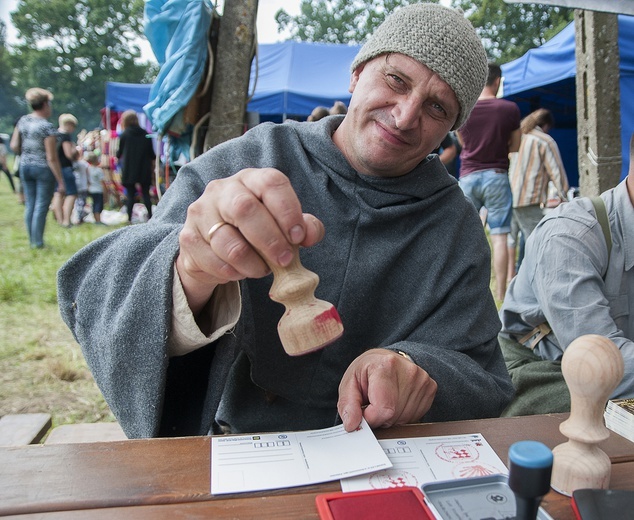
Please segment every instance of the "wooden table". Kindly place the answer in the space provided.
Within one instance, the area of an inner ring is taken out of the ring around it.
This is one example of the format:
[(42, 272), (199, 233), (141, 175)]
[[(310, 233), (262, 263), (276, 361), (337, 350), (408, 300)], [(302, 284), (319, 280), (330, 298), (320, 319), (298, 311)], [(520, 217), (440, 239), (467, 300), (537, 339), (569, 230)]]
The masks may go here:
[[(59, 445), (35, 445), (0, 449), (0, 516), (19, 515), (15, 520), (98, 519), (152, 519), (197, 518), (318, 519), (315, 501), (316, 494), (341, 490), (338, 482), (271, 491), (218, 496), (210, 496), (210, 437), (186, 438), (131, 440), (117, 442)], [(414, 425), (375, 431), (378, 438), (392, 438), (474, 433), (482, 433), (503, 461), (507, 460), (508, 449), (513, 442), (526, 439), (539, 440), (551, 448), (566, 440), (558, 429), (566, 414)], [(610, 438), (600, 445), (612, 461), (611, 489), (634, 489), (634, 444), (612, 432)], [(569, 498), (551, 491), (541, 504), (557, 520), (574, 520)]]

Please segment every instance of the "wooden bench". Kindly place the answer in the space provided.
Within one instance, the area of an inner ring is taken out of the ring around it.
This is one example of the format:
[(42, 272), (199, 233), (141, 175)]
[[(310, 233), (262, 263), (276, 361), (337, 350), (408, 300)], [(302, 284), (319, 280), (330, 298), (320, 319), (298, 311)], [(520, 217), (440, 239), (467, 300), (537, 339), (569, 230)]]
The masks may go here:
[(44, 444), (64, 444), (90, 442), (97, 442), (127, 440), (127, 437), (117, 422), (101, 422), (99, 423), (91, 423), (71, 424), (61, 425), (54, 428), (46, 439)]
[(38, 443), (50, 429), (52, 424), (51, 415), (46, 413), (30, 413), (26, 414), (7, 414), (0, 418), (0, 446), (17, 446)]

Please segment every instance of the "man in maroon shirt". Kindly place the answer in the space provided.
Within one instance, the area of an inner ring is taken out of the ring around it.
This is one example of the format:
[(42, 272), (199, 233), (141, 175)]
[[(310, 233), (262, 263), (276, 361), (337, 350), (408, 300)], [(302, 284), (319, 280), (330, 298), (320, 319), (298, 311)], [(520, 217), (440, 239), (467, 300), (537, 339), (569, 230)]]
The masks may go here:
[(493, 264), (496, 281), (496, 298), (501, 302), (504, 298), (506, 289), (508, 256), (507, 245), (507, 236), (510, 230), (512, 211), (512, 194), (508, 177), (509, 153), (518, 151), (521, 137), (520, 124), (520, 111), (516, 104), (507, 100), (496, 98), (501, 81), (501, 68), (497, 65), (489, 63), (489, 71), (486, 84), (469, 118), (459, 131), (459, 136), (462, 146), (459, 182), (467, 198), (471, 200), (478, 211), (484, 206), (487, 211), (487, 217), (493, 249)]

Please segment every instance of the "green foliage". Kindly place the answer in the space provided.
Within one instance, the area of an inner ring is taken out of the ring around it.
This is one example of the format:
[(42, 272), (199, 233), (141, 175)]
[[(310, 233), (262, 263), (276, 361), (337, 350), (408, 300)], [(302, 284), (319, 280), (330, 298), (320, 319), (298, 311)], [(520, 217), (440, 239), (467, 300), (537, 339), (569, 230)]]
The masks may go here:
[(452, 0), (452, 6), (463, 9), (481, 37), (488, 55), (491, 60), (501, 64), (511, 61), (521, 56), (530, 49), (542, 45), (565, 27), (574, 18), (574, 10), (560, 7), (546, 6), (539, 4), (508, 4), (501, 0)]
[(20, 99), (22, 95), (14, 84), (9, 80), (12, 76), (11, 71), (10, 56), (6, 44), (6, 25), (0, 20), (0, 78), (3, 78), (0, 82), (0, 107), (2, 107), (0, 111), (0, 132), (4, 133), (11, 134), (15, 118), (21, 113)]
[[(451, 0), (451, 6), (460, 8), (466, 13), (481, 37), (490, 59), (499, 63), (505, 63), (522, 55), (528, 50), (543, 44), (567, 25), (573, 18), (574, 10), (537, 4), (507, 4), (502, 0)], [(302, 0), (299, 15), (291, 16), (283, 8), (277, 12), (275, 18), (278, 25), (278, 32), (289, 31), (291, 40), (337, 43), (363, 42), (384, 19), (390, 13), (397, 7), (419, 2), (415, 0)]]
[[(55, 96), (54, 105), (54, 118), (63, 112), (73, 113), (79, 120), (79, 128), (91, 129), (99, 126), (106, 81), (137, 82), (148, 79), (148, 71), (157, 69), (147, 64), (139, 64), (140, 49), (132, 42), (143, 34), (143, 0), (19, 0), (16, 11), (12, 13), (12, 21), (18, 32), (19, 43), (11, 48), (8, 59), (13, 82), (21, 97), (27, 88), (37, 86), (51, 90)], [(28, 111), (22, 100), (21, 111), (16, 117)]]
[[(418, 2), (413, 0), (302, 0), (300, 7), (300, 13), (297, 17), (289, 15), (284, 9), (280, 9), (275, 16), (279, 32), (289, 29), (292, 40), (333, 43), (362, 43), (384, 19), (390, 13), (398, 6), (407, 5)], [(429, 0), (435, 4), (439, 0)]]

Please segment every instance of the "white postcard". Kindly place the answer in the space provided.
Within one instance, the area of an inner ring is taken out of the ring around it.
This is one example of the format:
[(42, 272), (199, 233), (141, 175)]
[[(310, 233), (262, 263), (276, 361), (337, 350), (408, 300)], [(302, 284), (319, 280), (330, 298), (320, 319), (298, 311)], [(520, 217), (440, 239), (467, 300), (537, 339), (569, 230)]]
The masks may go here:
[(345, 478), (340, 482), (344, 492), (410, 486), (419, 487), (423, 484), (436, 481), (501, 474), (508, 475), (508, 470), (502, 461), (480, 433), (473, 434), (381, 440), (379, 442), (392, 463), (392, 468), (378, 471), (351, 478)]
[(393, 465), (364, 419), (356, 431), (347, 433), (342, 425), (321, 430), (212, 437), (211, 478), (211, 494), (233, 493), (291, 487), (331, 481), (388, 468)]

